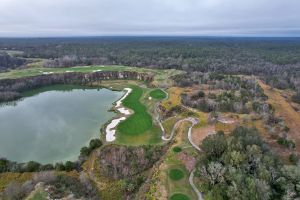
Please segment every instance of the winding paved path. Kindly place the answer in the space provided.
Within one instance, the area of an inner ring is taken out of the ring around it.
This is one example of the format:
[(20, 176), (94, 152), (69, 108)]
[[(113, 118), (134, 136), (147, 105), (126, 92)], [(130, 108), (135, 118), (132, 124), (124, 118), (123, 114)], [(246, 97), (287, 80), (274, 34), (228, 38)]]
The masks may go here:
[[(166, 133), (164, 128), (161, 122), (159, 113), (158, 108), (160, 102), (159, 101), (156, 105), (155, 109), (156, 119), (162, 131), (162, 139), (165, 141), (170, 141), (173, 137), (176, 129), (181, 122), (188, 121), (192, 123), (188, 130), (188, 139), (190, 143), (197, 151), (202, 152), (201, 148), (192, 141), (192, 129), (195, 125), (199, 123), (199, 120), (195, 118), (191, 117), (185, 118), (180, 120), (175, 123), (173, 127), (169, 137), (166, 137)], [(189, 182), (191, 186), (196, 194), (198, 198), (196, 199), (200, 200), (203, 200), (203, 196), (194, 183), (194, 181), (193, 183), (195, 168), (190, 174), (189, 178)], [(194, 109), (190, 109), (189, 107), (184, 106), (184, 107), (193, 111), (194, 111)], [(165, 92), (164, 89), (163, 91)]]
[(198, 189), (194, 183), (193, 181), (195, 169), (190, 173), (189, 180), (189, 182), (195, 193), (197, 194), (198, 200), (203, 200), (203, 198), (202, 194)]

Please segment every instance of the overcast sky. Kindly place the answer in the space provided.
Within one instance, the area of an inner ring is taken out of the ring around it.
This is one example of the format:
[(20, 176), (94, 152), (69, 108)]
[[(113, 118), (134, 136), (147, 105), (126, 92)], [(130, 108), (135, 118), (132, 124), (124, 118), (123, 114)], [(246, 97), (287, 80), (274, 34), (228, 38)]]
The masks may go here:
[(35, 36), (41, 37), (52, 36), (90, 36), (113, 35), (189, 35), (212, 36), (300, 36), (300, 0), (0, 0), (0, 36), (20, 37)]

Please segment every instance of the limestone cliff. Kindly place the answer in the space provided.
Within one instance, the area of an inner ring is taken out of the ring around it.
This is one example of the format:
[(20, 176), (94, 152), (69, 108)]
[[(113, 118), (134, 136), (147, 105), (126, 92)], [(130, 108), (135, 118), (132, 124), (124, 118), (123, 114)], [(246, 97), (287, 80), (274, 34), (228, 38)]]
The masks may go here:
[(24, 91), (40, 87), (47, 86), (55, 84), (72, 84), (87, 85), (92, 82), (95, 82), (105, 80), (128, 79), (145, 81), (150, 82), (153, 80), (153, 76), (145, 73), (141, 73), (129, 71), (99, 71), (101, 72), (85, 73), (73, 72), (67, 73), (57, 74), (37, 75), (39, 76), (26, 77), (15, 79), (0, 79), (0, 102), (3, 101), (13, 100), (21, 97), (20, 93)]

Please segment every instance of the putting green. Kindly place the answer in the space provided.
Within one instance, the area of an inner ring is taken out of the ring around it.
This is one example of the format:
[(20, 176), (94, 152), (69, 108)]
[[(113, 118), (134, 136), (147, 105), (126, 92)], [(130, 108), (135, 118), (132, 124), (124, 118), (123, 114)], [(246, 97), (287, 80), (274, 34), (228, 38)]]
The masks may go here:
[(153, 98), (158, 99), (163, 99), (167, 97), (166, 93), (160, 89), (155, 89), (151, 91), (149, 95)]
[(175, 193), (177, 194), (173, 194), (170, 199), (171, 200), (190, 200), (190, 198), (184, 194), (180, 193)]
[(175, 181), (182, 179), (184, 176), (184, 172), (182, 170), (178, 169), (171, 169), (169, 173), (170, 180), (171, 179)]
[(143, 94), (143, 89), (137, 86), (129, 86), (132, 88), (132, 92), (123, 100), (122, 104), (126, 107), (134, 111), (135, 112), (131, 115), (125, 120), (120, 123), (117, 127), (117, 131), (121, 133), (122, 134), (131, 135), (137, 135), (143, 133), (152, 128), (152, 119), (151, 115), (147, 112), (146, 106), (141, 103), (140, 100)]
[(182, 151), (182, 148), (177, 146), (173, 148), (173, 152), (178, 153)]

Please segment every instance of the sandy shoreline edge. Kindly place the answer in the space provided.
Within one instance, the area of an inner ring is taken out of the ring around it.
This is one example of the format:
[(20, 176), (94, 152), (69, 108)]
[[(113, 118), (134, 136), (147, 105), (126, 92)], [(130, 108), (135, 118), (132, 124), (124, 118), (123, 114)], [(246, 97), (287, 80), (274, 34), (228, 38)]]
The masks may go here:
[(116, 129), (115, 129), (118, 124), (122, 121), (124, 121), (127, 117), (127, 116), (131, 114), (129, 110), (122, 106), (122, 102), (132, 91), (132, 89), (130, 88), (124, 88), (124, 90), (122, 90), (127, 92), (116, 102), (114, 107), (113, 108), (117, 110), (121, 115), (121, 116), (112, 120), (111, 121), (105, 128), (105, 133), (106, 141), (108, 142), (112, 142), (116, 139), (115, 132), (116, 134)]

